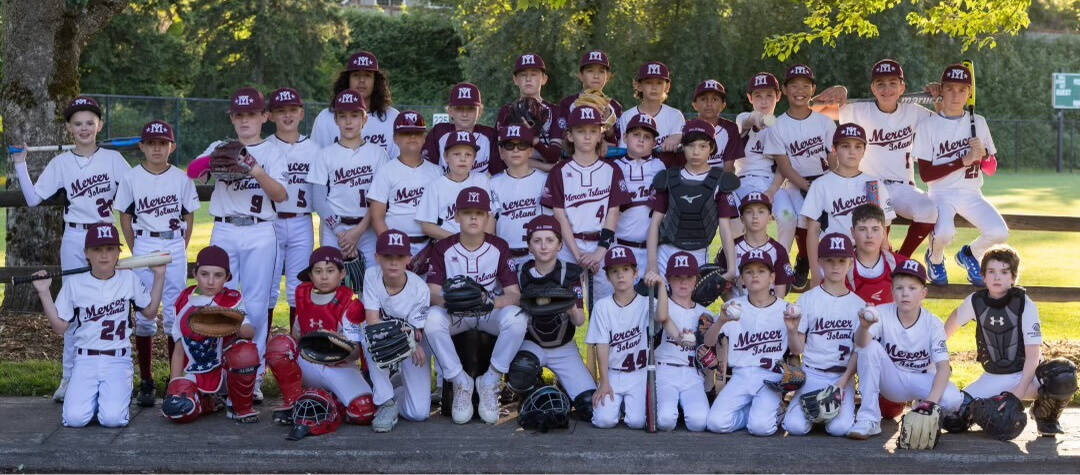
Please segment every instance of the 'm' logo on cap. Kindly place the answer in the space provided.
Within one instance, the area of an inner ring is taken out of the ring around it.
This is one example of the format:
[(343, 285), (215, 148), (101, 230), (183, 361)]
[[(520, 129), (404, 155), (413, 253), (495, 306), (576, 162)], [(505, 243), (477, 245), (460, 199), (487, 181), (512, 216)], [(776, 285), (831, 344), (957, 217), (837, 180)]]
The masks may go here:
[(388, 235), (388, 244), (392, 246), (404, 246), (402, 235), (397, 233), (393, 233)]
[(768, 77), (765, 75), (758, 75), (754, 77), (753, 81), (755, 86), (763, 86), (768, 84)]
[(964, 69), (960, 68), (952, 68), (947, 73), (947, 77), (951, 79), (964, 80), (968, 79), (967, 73)]
[(705, 81), (704, 86), (707, 89), (720, 89), (720, 84), (716, 81), (711, 79)]
[(113, 238), (113, 228), (109, 226), (101, 226), (97, 228), (97, 238)]
[(647, 65), (647, 74), (653, 75), (657, 75), (661, 74), (661, 69), (660, 64), (656, 63), (651, 63)]
[(896, 70), (895, 69), (891, 63), (880, 63), (878, 66), (877, 71), (883, 73), (893, 72)]
[(909, 259), (903, 263), (902, 267), (906, 270), (914, 272), (918, 272), (919, 268), (919, 265), (917, 261)]
[(345, 104), (350, 104), (358, 102), (358, 97), (351, 93), (345, 93), (339, 98), (339, 102)]
[(284, 91), (279, 91), (276, 97), (277, 101), (290, 101), (295, 99), (294, 95), (291, 91), (283, 90)]
[(688, 256), (683, 255), (679, 256), (675, 256), (674, 267), (689, 267)]
[(146, 127), (145, 132), (155, 134), (165, 134), (166, 130), (164, 124), (158, 123), (151, 123)]
[(527, 55), (522, 55), (521, 60), (521, 64), (524, 65), (534, 65), (535, 63), (535, 56), (531, 54), (525, 54)]
[(472, 140), (471, 133), (467, 131), (456, 131), (456, 140), (460, 142), (471, 142)]
[(798, 65), (791, 68), (791, 74), (795, 74), (808, 75), (811, 73), (807, 67), (800, 65)]
[(761, 193), (757, 192), (750, 192), (746, 197), (746, 201), (751, 201), (762, 200), (763, 197)]
[(90, 101), (84, 98), (78, 98), (73, 101), (74, 106), (75, 105), (85, 105), (90, 104)]
[(414, 123), (418, 122), (418, 118), (417, 114), (413, 113), (408, 113), (406, 114), (405, 115), (405, 119), (407, 122)]
[(234, 104), (242, 106), (252, 105), (254, 102), (252, 98), (248, 95), (240, 95), (235, 98)]
[(615, 247), (611, 251), (611, 258), (623, 258), (627, 257), (626, 254), (626, 248), (622, 247)]
[(520, 137), (520, 128), (522, 127), (514, 125), (516, 126), (508, 126), (507, 129), (506, 133), (508, 137)]
[(587, 107), (583, 107), (576, 110), (580, 111), (579, 117), (583, 120), (594, 120), (595, 118), (594, 109)]
[(844, 135), (851, 136), (857, 136), (858, 134), (857, 128), (853, 126), (847, 126), (849, 127), (845, 127), (844, 134)]
[(845, 239), (842, 237), (834, 237), (830, 239), (830, 250), (845, 250), (846, 248), (845, 243)]
[(467, 195), (467, 202), (474, 203), (479, 203), (480, 201), (480, 193), (478, 192), (468, 192)]
[(748, 259), (764, 259), (764, 253), (762, 250), (758, 249), (754, 249), (749, 251), (748, 252)]
[(471, 94), (472, 89), (468, 87), (459, 87), (458, 90), (458, 99), (472, 99)]
[(365, 56), (359, 56), (354, 60), (354, 64), (355, 64), (359, 66), (369, 66), (371, 65), (371, 61), (369, 57)]
[(600, 51), (590, 51), (588, 54), (588, 60), (591, 61), (603, 61), (603, 53)]

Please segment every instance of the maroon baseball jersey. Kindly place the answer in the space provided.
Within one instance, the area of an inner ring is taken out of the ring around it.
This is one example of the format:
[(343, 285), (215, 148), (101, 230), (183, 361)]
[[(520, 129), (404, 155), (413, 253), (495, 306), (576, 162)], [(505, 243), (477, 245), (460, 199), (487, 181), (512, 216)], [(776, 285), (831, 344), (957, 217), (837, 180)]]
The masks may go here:
[[(791, 279), (794, 273), (790, 265), (789, 256), (786, 250), (779, 242), (774, 239), (770, 238), (763, 245), (756, 247), (751, 245), (745, 240), (745, 236), (739, 236), (733, 242), (735, 250), (735, 261), (739, 262), (744, 254), (752, 250), (760, 250), (771, 258), (773, 263), (774, 281), (773, 286), (789, 285)], [(716, 262), (723, 264), (726, 260), (725, 250), (721, 249), (718, 253), (716, 258)], [(742, 292), (738, 295), (745, 295), (745, 290), (739, 282), (738, 286)], [(738, 275), (738, 269), (735, 274)]]
[[(483, 125), (474, 125), (473, 134), (480, 149), (476, 153), (476, 159), (473, 166), (473, 172), (495, 174), (505, 170), (505, 164), (500, 157), (497, 142), (497, 132), (494, 128)], [(448, 136), (457, 130), (452, 123), (443, 122), (434, 126), (426, 137), (421, 153), (423, 158), (441, 167), (445, 173), (447, 167), (443, 152)]]
[(468, 250), (460, 243), (460, 234), (455, 234), (436, 242), (430, 256), (430, 269), (427, 275), (428, 284), (443, 285), (448, 276), (464, 275), (471, 278), (490, 292), (499, 293), (503, 288), (518, 284), (517, 276), (510, 261), (509, 247), (504, 240), (486, 233), (483, 243), (475, 250)]
[(607, 160), (601, 158), (586, 168), (572, 159), (558, 163), (550, 172), (541, 199), (541, 204), (546, 207), (564, 209), (572, 229), (576, 233), (599, 232), (602, 228), (609, 209), (630, 203), (631, 198), (619, 167)]

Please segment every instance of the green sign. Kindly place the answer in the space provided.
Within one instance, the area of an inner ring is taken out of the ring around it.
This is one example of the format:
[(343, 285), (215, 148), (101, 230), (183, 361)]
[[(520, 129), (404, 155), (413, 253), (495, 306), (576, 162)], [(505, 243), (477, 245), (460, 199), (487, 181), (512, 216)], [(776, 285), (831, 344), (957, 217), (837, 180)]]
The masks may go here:
[(1053, 73), (1053, 107), (1056, 109), (1080, 109), (1080, 74), (1074, 73)]

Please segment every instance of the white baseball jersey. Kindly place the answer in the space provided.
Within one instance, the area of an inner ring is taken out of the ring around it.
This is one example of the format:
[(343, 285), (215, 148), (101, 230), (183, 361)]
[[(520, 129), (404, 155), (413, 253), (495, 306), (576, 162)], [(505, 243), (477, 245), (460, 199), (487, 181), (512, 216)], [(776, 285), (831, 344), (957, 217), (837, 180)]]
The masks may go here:
[(807, 118), (800, 120), (795, 119), (785, 113), (777, 117), (775, 125), (771, 127), (764, 145), (764, 154), (769, 155), (787, 155), (794, 170), (803, 177), (813, 177), (821, 175), (828, 170), (827, 156), (832, 147), (832, 141), (836, 125), (830, 118), (813, 111)]
[[(216, 180), (210, 203), (209, 212), (213, 217), (240, 217), (249, 216), (264, 220), (273, 220), (276, 216), (275, 206), (257, 181), (250, 176), (236, 181)], [(247, 152), (253, 156), (269, 177), (285, 186), (288, 180), (286, 163), (279, 151), (264, 140), (258, 144), (246, 146)], [(211, 144), (200, 156), (207, 156), (222, 142), (218, 141)]]
[(782, 358), (788, 347), (787, 332), (783, 315), (787, 302), (781, 299), (777, 299), (767, 307), (759, 308), (750, 303), (747, 297), (737, 297), (731, 300), (738, 303), (742, 309), (740, 320), (726, 322), (720, 331), (729, 338), (728, 365), (735, 368), (742, 367), (759, 367), (771, 369), (774, 361)]
[(426, 185), (419, 201), (415, 216), (415, 221), (433, 223), (449, 232), (454, 233), (460, 232), (460, 225), (455, 221), (456, 211), (456, 200), (461, 190), (468, 187), (475, 186), (485, 189), (489, 189), (489, 179), (486, 174), (478, 173), (471, 173), (468, 178), (461, 182), (457, 182), (444, 175), (437, 178)]
[(880, 341), (886, 352), (897, 368), (904, 371), (919, 373), (936, 371), (934, 364), (949, 359), (944, 326), (940, 319), (924, 308), (921, 308), (919, 317), (911, 327), (905, 328), (900, 321), (895, 303), (890, 303), (878, 306), (879, 318), (869, 329), (870, 336)]
[(300, 136), (296, 143), (287, 143), (279, 139), (275, 135), (268, 138), (267, 142), (278, 149), (286, 164), (287, 170), (287, 180), (285, 184), (289, 198), (283, 202), (275, 204), (277, 211), (288, 213), (310, 213), (312, 209), (311, 197), (312, 189), (306, 178), (313, 164), (320, 152), (320, 147), (308, 137)]
[(68, 223), (90, 224), (100, 222), (112, 222), (113, 201), (120, 181), (131, 168), (120, 153), (113, 150), (99, 148), (89, 157), (82, 157), (68, 150), (51, 159), (34, 184), (34, 191), (43, 199), (48, 199), (61, 190), (66, 194), (67, 203), (64, 209), (64, 221)]
[[(918, 166), (938, 166), (962, 159), (969, 149), (966, 141), (971, 137), (970, 117), (966, 111), (960, 118), (946, 118), (936, 113), (919, 123), (911, 153), (916, 159), (924, 161)], [(929, 190), (980, 190), (983, 183), (980, 163), (977, 161), (970, 166), (958, 169), (939, 179), (931, 181), (927, 184)], [(981, 115), (975, 114), (976, 136), (982, 141), (988, 155), (996, 155), (996, 148), (985, 120)]]
[(695, 366), (696, 348), (685, 349), (679, 344), (683, 334), (689, 334), (692, 338), (698, 329), (699, 318), (705, 314), (711, 323), (715, 318), (705, 307), (693, 302), (691, 307), (687, 308), (669, 299), (668, 304), (668, 317), (680, 331), (680, 335), (670, 335), (665, 328), (663, 340), (656, 349), (656, 362), (680, 366)]
[(839, 111), (839, 123), (858, 123), (866, 132), (868, 141), (865, 154), (859, 165), (860, 171), (888, 180), (914, 183), (914, 166), (910, 154), (917, 124), (934, 113), (919, 104), (898, 104), (897, 110), (891, 113), (882, 112), (875, 102), (846, 103)]
[(548, 176), (541, 202), (546, 208), (564, 208), (572, 230), (576, 233), (600, 232), (610, 207), (621, 207), (631, 200), (620, 169), (610, 161), (601, 159), (586, 167), (573, 160), (565, 160), (553, 167)]
[(506, 241), (511, 249), (524, 249), (528, 247), (525, 238), (524, 226), (532, 219), (542, 214), (550, 214), (550, 210), (546, 213), (541, 205), (540, 200), (548, 174), (539, 170), (532, 170), (529, 175), (522, 178), (515, 178), (504, 172), (492, 177), (489, 182), (489, 190), (492, 208), (496, 218), (496, 235)]
[(157, 174), (150, 173), (142, 166), (136, 166), (127, 173), (121, 181), (115, 197), (114, 208), (132, 216), (132, 228), (148, 232), (181, 231), (185, 226), (183, 215), (194, 213), (201, 205), (194, 184), (184, 171), (174, 166), (170, 166), (164, 172)]
[(430, 268), (426, 280), (428, 284), (443, 285), (448, 277), (463, 275), (471, 278), (493, 295), (501, 295), (503, 288), (518, 284), (517, 275), (510, 260), (509, 248), (504, 240), (486, 233), (484, 242), (474, 250), (470, 250), (460, 243), (460, 234), (456, 234), (436, 242), (430, 256)]
[(417, 211), (426, 186), (440, 177), (442, 173), (438, 166), (422, 159), (420, 166), (413, 168), (394, 158), (383, 165), (376, 171), (367, 195), (368, 201), (377, 201), (386, 205), (386, 225), (391, 229), (396, 229), (414, 237), (424, 235), (416, 219)]
[[(1029, 296), (1025, 295), (1025, 300), (1024, 309), (1020, 319), (1024, 345), (1036, 345), (1042, 343), (1041, 325), (1038, 310), (1035, 303)], [(956, 310), (956, 323), (962, 327), (975, 319), (976, 315), (971, 300), (972, 295), (969, 294), (962, 303)]]
[(307, 182), (311, 184), (328, 186), (327, 202), (332, 213), (339, 217), (362, 218), (367, 214), (367, 194), (377, 169), (389, 160), (384, 150), (375, 144), (367, 142), (353, 150), (336, 143), (322, 149), (306, 178)]
[(73, 334), (75, 347), (83, 349), (104, 350), (126, 349), (131, 346), (128, 331), (129, 317), (133, 305), (136, 310), (148, 306), (151, 300), (149, 293), (132, 270), (117, 269), (111, 278), (101, 280), (95, 277), (89, 272), (74, 274), (64, 283), (55, 301), (58, 317), (76, 327)]
[(709, 167), (722, 167), (726, 161), (733, 161), (744, 156), (743, 143), (737, 125), (729, 120), (721, 117), (718, 124), (714, 126), (714, 138), (717, 147), (716, 153), (710, 156), (708, 160)]
[[(773, 263), (774, 281), (770, 288), (789, 284), (794, 274), (787, 251), (776, 239), (769, 238), (762, 246), (754, 246), (747, 242), (745, 234), (734, 239), (735, 259), (736, 263), (740, 262), (745, 254), (753, 250), (759, 250), (769, 257)], [(734, 289), (736, 295), (747, 295), (746, 290), (740, 279), (737, 279)], [(717, 262), (726, 262), (726, 250), (722, 249), (717, 253)], [(741, 274), (736, 267), (736, 278)]]
[(835, 296), (829, 293), (820, 285), (801, 295), (797, 301), (802, 313), (797, 331), (806, 335), (805, 345), (802, 358), (804, 365), (815, 369), (827, 371), (840, 371), (847, 366), (855, 348), (854, 333), (859, 324), (858, 311), (865, 307), (865, 302), (854, 293), (849, 291), (841, 296)]
[(430, 290), (423, 278), (409, 271), (405, 271), (407, 280), (403, 289), (393, 295), (389, 294), (383, 282), (383, 274), (381, 268), (377, 265), (367, 267), (364, 278), (363, 297), (362, 301), (365, 310), (378, 310), (384, 320), (396, 319), (404, 321), (415, 328), (422, 329), (426, 321), (430, 302)]
[[(657, 145), (660, 145), (667, 136), (673, 134), (681, 134), (682, 128), (686, 121), (685, 117), (681, 111), (665, 104), (662, 104), (659, 112), (653, 117), (656, 123), (657, 130), (659, 134), (657, 137)], [(618, 119), (615, 126), (620, 136), (619, 147), (627, 147), (624, 139), (626, 128), (632, 118), (640, 112), (638, 107), (636, 106), (624, 112)]]
[[(771, 178), (774, 174), (774, 168), (775, 162), (764, 154), (765, 146), (770, 129), (766, 128), (758, 131), (750, 130), (747, 134), (743, 151), (745, 155), (741, 158), (735, 160), (735, 173), (741, 177), (748, 175), (757, 175)], [(737, 116), (736, 122), (740, 124), (752, 113), (744, 112)]]
[[(399, 112), (395, 107), (388, 107), (384, 116), (380, 118), (378, 114), (368, 111), (367, 120), (361, 132), (363, 138), (365, 142), (377, 145), (385, 150), (389, 158), (396, 158), (400, 153), (393, 139), (393, 124)], [(311, 138), (321, 149), (336, 142), (339, 137), (340, 131), (334, 119), (334, 114), (328, 109), (323, 109), (317, 116), (312, 126)]]
[(609, 344), (608, 367), (613, 371), (629, 372), (646, 368), (647, 361), (648, 303), (648, 298), (635, 294), (634, 299), (624, 307), (616, 304), (613, 294), (596, 302), (596, 310), (589, 320), (589, 324), (585, 339), (586, 344)]
[(646, 160), (639, 160), (623, 157), (614, 161), (619, 168), (629, 195), (630, 201), (620, 207), (621, 213), (619, 217), (615, 231), (616, 236), (622, 239), (644, 243), (647, 237), (651, 211), (649, 204), (649, 200), (653, 193), (652, 185), (655, 174), (665, 170), (666, 166), (659, 158), (651, 157)]
[(874, 204), (882, 208), (887, 220), (895, 219), (895, 214), (884, 182), (878, 178), (862, 173), (850, 178), (841, 176), (830, 171), (826, 173), (812, 183), (805, 197), (800, 214), (811, 220), (817, 220), (825, 214), (828, 226), (823, 226), (822, 235), (834, 232), (851, 236), (851, 213), (857, 207), (864, 204)]

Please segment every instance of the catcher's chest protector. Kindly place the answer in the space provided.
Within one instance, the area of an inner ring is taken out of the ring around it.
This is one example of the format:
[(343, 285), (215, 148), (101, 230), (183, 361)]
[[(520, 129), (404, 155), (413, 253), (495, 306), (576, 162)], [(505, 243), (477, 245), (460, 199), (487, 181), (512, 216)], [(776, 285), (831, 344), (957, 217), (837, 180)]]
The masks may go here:
[[(570, 321), (568, 317), (552, 318), (546, 321), (530, 318), (525, 338), (544, 348), (553, 348), (561, 346), (573, 340), (576, 328)], [(567, 265), (560, 260), (556, 260), (556, 267), (551, 273), (539, 278), (533, 276), (531, 271), (536, 261), (530, 260), (520, 268), (519, 273), (520, 288), (524, 289), (534, 285), (543, 286), (550, 285), (573, 289), (572, 282), (567, 283)], [(570, 279), (578, 279), (581, 272), (573, 272)]]
[(1019, 288), (1011, 288), (1003, 299), (991, 299), (986, 288), (973, 293), (971, 300), (976, 317), (976, 330), (977, 358), (986, 372), (993, 374), (1008, 374), (1022, 371), (1025, 360), (1025, 355), (1022, 337), (1022, 315), (1025, 304), (1025, 292)]
[(661, 223), (659, 233), (661, 242), (669, 244), (684, 250), (694, 250), (708, 247), (718, 227), (717, 209), (714, 197), (723, 170), (718, 168), (712, 168), (703, 181), (687, 181), (682, 178), (680, 168), (670, 168), (657, 177), (666, 181), (668, 197), (668, 210)]
[[(187, 361), (185, 372), (196, 374), (208, 373), (221, 369), (223, 354), (223, 349), (236, 339), (232, 336), (223, 338), (203, 336), (192, 331), (188, 322), (189, 318), (201, 305), (197, 307), (189, 304), (191, 296), (197, 286), (190, 286), (181, 293), (177, 300), (176, 307), (183, 312), (176, 322), (180, 327), (183, 347)], [(209, 304), (231, 308), (235, 306), (240, 300), (240, 292), (229, 289), (225, 289), (213, 298)]]
[(855, 272), (856, 266), (852, 266), (847, 275), (846, 281), (850, 288), (861, 298), (868, 303), (878, 305), (893, 302), (891, 286), (891, 275), (896, 266), (896, 256), (889, 252), (884, 252), (880, 255), (884, 265), (884, 271), (876, 277), (870, 278), (865, 277)]
[(311, 297), (313, 285), (309, 283), (303, 283), (296, 290), (296, 296), (297, 322), (300, 326), (300, 334), (303, 335), (315, 330), (340, 331), (343, 316), (351, 303), (353, 294), (351, 290), (343, 286), (337, 289), (335, 298), (327, 305), (317, 305), (312, 302)]

